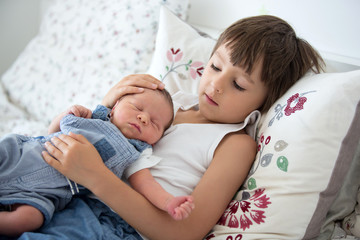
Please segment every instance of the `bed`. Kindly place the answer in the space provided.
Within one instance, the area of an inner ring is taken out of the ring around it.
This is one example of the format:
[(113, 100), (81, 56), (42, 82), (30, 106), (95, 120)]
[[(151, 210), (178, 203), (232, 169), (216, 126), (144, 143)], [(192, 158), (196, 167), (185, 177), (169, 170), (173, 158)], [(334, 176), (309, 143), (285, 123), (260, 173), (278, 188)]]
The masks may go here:
[(253, 166), (243, 186), (234, 197), (216, 226), (205, 239), (360, 239), (360, 178), (360, 45), (360, 34), (358, 30), (360, 2), (352, 0), (346, 2), (321, 0), (316, 2), (308, 0), (299, 2), (283, 0), (264, 1), (224, 0), (170, 0), (166, 1), (116, 0), (101, 1), (65, 0), (43, 0), (38, 2), (43, 7), (42, 18), (39, 32), (28, 44), (12, 65), (1, 77), (0, 94), (0, 136), (10, 132), (32, 135), (44, 135), (52, 118), (72, 104), (76, 103), (92, 108), (98, 103), (111, 86), (127, 74), (147, 72), (164, 81), (168, 90), (173, 93), (179, 90), (195, 93), (204, 66), (219, 34), (224, 28), (239, 18), (261, 14), (277, 15), (288, 21), (302, 37), (309, 41), (323, 56), (327, 64), (325, 72), (317, 75), (309, 73), (284, 94), (267, 113), (262, 115), (257, 132), (258, 152)]

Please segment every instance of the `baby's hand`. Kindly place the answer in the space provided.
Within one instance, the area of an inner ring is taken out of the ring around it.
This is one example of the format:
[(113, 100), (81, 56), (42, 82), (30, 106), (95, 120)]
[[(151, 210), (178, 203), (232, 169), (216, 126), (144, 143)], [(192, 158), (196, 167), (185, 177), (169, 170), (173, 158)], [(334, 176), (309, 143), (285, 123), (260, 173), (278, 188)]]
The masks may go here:
[(79, 105), (73, 105), (66, 111), (65, 112), (65, 113), (70, 114), (72, 114), (77, 117), (87, 118), (91, 118), (92, 114), (92, 111), (89, 109), (83, 106)]
[(191, 196), (178, 196), (180, 197), (175, 197), (169, 200), (166, 207), (167, 211), (172, 217), (173, 219), (178, 220), (182, 220), (188, 217), (195, 206), (193, 202), (193, 197)]
[(62, 118), (69, 114), (72, 114), (77, 117), (87, 118), (91, 118), (92, 114), (92, 111), (89, 109), (80, 105), (73, 105), (73, 106), (69, 108), (65, 111), (60, 114), (53, 119), (48, 128), (48, 133), (51, 134), (60, 131), (60, 122)]

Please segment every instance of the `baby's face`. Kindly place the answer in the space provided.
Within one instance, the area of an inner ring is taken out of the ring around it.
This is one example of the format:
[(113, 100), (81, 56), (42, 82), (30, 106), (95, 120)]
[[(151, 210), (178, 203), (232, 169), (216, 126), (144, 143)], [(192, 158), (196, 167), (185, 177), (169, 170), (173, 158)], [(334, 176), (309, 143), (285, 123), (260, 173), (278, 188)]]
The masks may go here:
[(172, 106), (167, 101), (163, 95), (157, 91), (146, 89), (143, 93), (124, 96), (117, 102), (112, 111), (110, 121), (120, 129), (124, 136), (130, 139), (137, 139), (152, 144), (156, 143), (162, 136), (166, 127), (172, 119), (173, 115)]

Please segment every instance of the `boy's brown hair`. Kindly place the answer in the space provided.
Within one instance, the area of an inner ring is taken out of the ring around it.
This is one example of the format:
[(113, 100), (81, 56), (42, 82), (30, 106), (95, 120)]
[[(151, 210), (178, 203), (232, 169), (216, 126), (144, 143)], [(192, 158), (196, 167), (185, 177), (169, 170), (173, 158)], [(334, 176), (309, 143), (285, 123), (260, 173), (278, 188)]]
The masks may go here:
[(220, 36), (213, 50), (213, 54), (222, 43), (231, 51), (230, 59), (233, 65), (244, 67), (247, 72), (251, 73), (255, 64), (262, 61), (262, 66), (261, 79), (265, 84), (268, 89), (268, 96), (260, 110), (262, 112), (267, 111), (277, 99), (281, 96), (298, 80), (310, 69), (316, 73), (322, 71), (324, 63), (319, 53), (308, 43), (304, 40), (297, 37), (292, 27), (285, 21), (277, 17), (269, 15), (264, 15), (241, 19), (226, 29)]

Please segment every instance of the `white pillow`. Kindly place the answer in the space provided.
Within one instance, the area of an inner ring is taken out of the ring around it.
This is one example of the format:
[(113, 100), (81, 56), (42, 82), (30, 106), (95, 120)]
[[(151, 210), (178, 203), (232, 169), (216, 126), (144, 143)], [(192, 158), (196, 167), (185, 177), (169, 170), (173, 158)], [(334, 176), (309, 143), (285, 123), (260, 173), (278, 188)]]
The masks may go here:
[(166, 1), (158, 0), (126, 0), (122, 1), (114, 0), (93, 0), (89, 1), (77, 0), (55, 0), (43, 18), (39, 34), (32, 40), (10, 69), (6, 72), (2, 79), (2, 83), (11, 101), (23, 108), (37, 119), (49, 122), (55, 116), (73, 104), (81, 104), (91, 108), (95, 107), (110, 88), (114, 84), (127, 74), (146, 71), (150, 63), (154, 48), (160, 7), (165, 5), (181, 17), (185, 18), (188, 6), (188, 0), (170, 0)]
[(310, 239), (318, 236), (330, 206), (341, 186), (353, 160), (354, 154), (360, 138), (360, 70), (344, 73), (309, 74), (300, 80), (280, 98), (262, 118), (258, 133), (258, 152), (253, 166), (244, 186), (237, 194), (210, 235), (209, 239), (270, 239)]
[(216, 42), (214, 39), (204, 35), (177, 17), (165, 7), (162, 7), (160, 13), (159, 28), (156, 40), (156, 47), (148, 73), (161, 80), (165, 83), (166, 89), (172, 94), (180, 90), (190, 93), (198, 94), (197, 89), (203, 70), (209, 59), (212, 51), (212, 49)]

